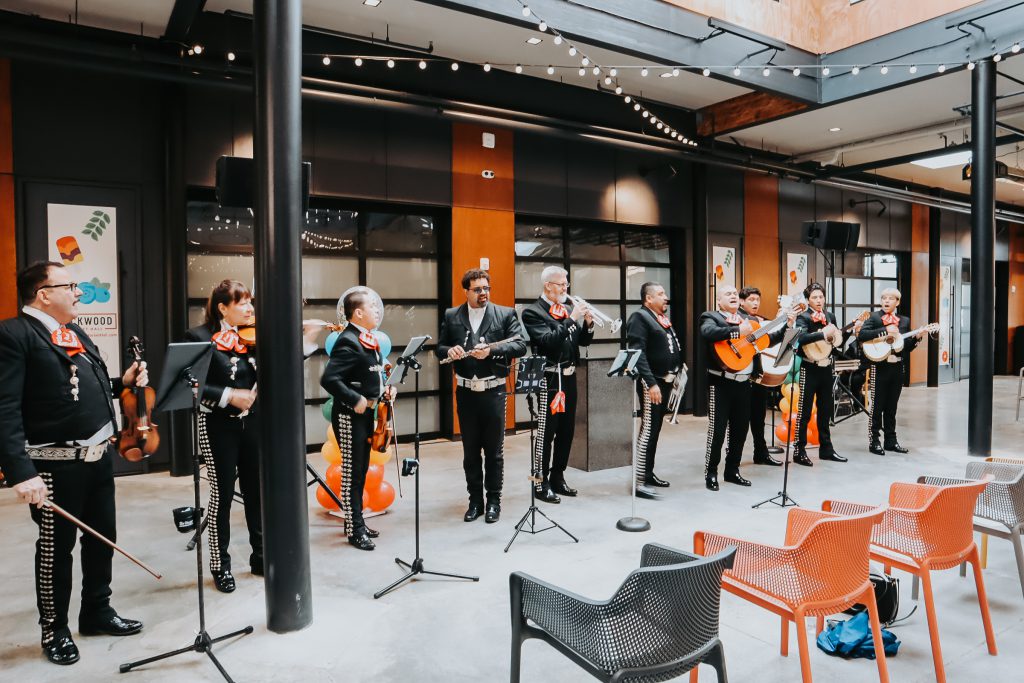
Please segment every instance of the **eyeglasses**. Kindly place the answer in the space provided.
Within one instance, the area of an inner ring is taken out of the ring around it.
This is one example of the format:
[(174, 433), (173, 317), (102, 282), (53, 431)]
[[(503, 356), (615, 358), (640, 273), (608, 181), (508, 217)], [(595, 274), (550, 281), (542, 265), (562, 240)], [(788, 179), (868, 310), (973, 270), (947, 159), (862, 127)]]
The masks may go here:
[(36, 292), (43, 289), (56, 288), (68, 288), (72, 292), (77, 291), (79, 283), (75, 282), (70, 283), (49, 285), (44, 285), (37, 288)]
[(491, 291), (492, 287), (490, 286), (482, 286), (476, 287), (468, 290), (476, 294), (487, 293)]
[(570, 286), (570, 282), (567, 281), (563, 282), (557, 282), (549, 281), (545, 284), (549, 284), (558, 287), (568, 289)]

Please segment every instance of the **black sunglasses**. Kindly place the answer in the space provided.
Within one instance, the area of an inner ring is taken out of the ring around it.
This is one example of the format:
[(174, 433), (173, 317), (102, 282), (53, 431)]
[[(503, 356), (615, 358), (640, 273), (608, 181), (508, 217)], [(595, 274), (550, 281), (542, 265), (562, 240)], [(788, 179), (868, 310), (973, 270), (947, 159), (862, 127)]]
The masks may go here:
[(69, 288), (70, 291), (75, 291), (78, 287), (79, 283), (75, 282), (70, 283), (50, 285), (44, 285), (37, 288), (36, 292), (37, 292), (43, 289), (56, 288)]

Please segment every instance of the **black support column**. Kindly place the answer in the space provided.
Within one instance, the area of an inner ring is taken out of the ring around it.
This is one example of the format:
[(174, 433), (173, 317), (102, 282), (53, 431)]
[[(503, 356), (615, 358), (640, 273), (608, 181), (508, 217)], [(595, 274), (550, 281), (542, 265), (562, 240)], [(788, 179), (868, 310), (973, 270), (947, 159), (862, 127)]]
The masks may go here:
[(255, 240), (256, 304), (259, 329), (258, 352), (260, 429), (267, 627), (278, 633), (300, 630), (312, 622), (305, 450), (304, 403), (301, 333), (301, 259), (300, 234), (303, 216), (301, 168), (301, 2), (297, 0), (256, 0), (254, 4), (255, 100), (255, 155), (257, 174), (255, 212)]
[(971, 455), (986, 456), (991, 453), (994, 345), (994, 198), (996, 65), (989, 59), (978, 60), (972, 75), (972, 160), (971, 287), (970, 366), (968, 420), (968, 450)]

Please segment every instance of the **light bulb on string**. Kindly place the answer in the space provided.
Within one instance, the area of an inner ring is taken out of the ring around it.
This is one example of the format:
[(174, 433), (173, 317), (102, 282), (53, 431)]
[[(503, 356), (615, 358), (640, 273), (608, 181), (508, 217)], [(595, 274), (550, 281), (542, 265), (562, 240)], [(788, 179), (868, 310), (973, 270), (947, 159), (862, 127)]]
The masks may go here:
[(589, 66), (590, 62), (589, 58), (585, 56), (584, 56), (581, 61), (582, 66), (587, 67), (585, 66)]
[(555, 68), (551, 65), (547, 66), (547, 71), (548, 75), (553, 75), (555, 72)]
[(228, 61), (235, 61), (236, 57), (235, 53), (233, 52), (229, 52), (228, 51), (227, 56)]
[(880, 69), (880, 74), (885, 75), (887, 74), (889, 70), (888, 67), (883, 65)]
[(575, 46), (570, 46), (568, 52), (570, 56), (574, 56), (577, 54), (577, 50)]
[(1021, 49), (1020, 43), (1014, 43), (1011, 48), (1011, 52), (1015, 54), (1019, 53)]
[(629, 104), (632, 100), (631, 96), (630, 95), (626, 95), (624, 98), (625, 103)]
[(331, 63), (331, 59), (330, 57), (325, 55), (322, 59), (322, 62), (324, 66), (329, 66)]
[(741, 69), (738, 66), (733, 69), (733, 75), (738, 77), (741, 73)]
[(649, 118), (650, 114), (648, 111), (644, 110), (642, 113), (643, 118)]
[(604, 83), (605, 85), (609, 85), (613, 82), (611, 77), (606, 75), (604, 79)]
[(972, 62), (968, 62), (967, 67), (967, 69), (973, 71), (975, 68), (975, 64), (972, 60)]
[(860, 70), (861, 69), (857, 66), (853, 66), (851, 70), (851, 74), (855, 76), (859, 74)]
[(523, 72), (523, 68), (521, 64), (516, 64), (515, 69), (516, 74), (520, 74)]
[(771, 73), (770, 69), (768, 67), (764, 67), (762, 71), (762, 75), (765, 77), (769, 77)]
[(355, 66), (360, 67), (363, 65), (363, 60), (360, 56), (354, 59)]
[(558, 34), (557, 33), (553, 39), (554, 44), (557, 45), (561, 45), (563, 41), (562, 35)]
[(633, 109), (634, 107), (634, 110), (638, 111), (641, 109), (641, 105), (639, 103), (635, 103)]
[(798, 77), (801, 72), (801, 68), (797, 67), (793, 69), (792, 73), (794, 77)]
[(492, 67), (489, 63), (484, 63), (483, 68), (484, 72), (490, 72)]
[(671, 73), (673, 77), (678, 77), (680, 74), (680, 69), (678, 68), (673, 68)]
[(578, 69), (578, 75), (581, 76), (581, 77), (586, 75), (586, 69), (585, 69), (581, 67), (581, 68)]
[(643, 77), (647, 77), (649, 73), (648, 69), (645, 66), (641, 71), (641, 76)]
[(616, 86), (615, 91), (616, 94), (618, 95), (622, 94), (623, 90), (624, 89), (620, 86)]
[(656, 127), (660, 130), (664, 127), (662, 123), (658, 122)]
[(454, 61), (451, 65), (451, 70), (454, 71), (458, 71), (459, 69), (459, 63)]
[(427, 62), (424, 60), (420, 60), (418, 64), (418, 65), (421, 70), (425, 70), (427, 67)]
[(194, 52), (194, 53), (198, 55), (202, 54), (202, 53), (204, 49), (202, 45), (198, 44), (197, 44), (192, 48)]
[(826, 66), (821, 69), (821, 74), (824, 76), (828, 76), (830, 73), (830, 68)]
[(546, 23), (547, 22), (541, 21), (538, 26), (539, 31), (543, 32), (547, 32), (548, 27)]
[(710, 76), (711, 72), (710, 68), (705, 67), (702, 71), (702, 75), (706, 77)]
[(617, 68), (611, 68), (609, 72), (609, 73), (612, 77), (616, 77), (618, 74)]
[(522, 15), (525, 17), (529, 17), (531, 14), (531, 9), (527, 6), (524, 5), (522, 9)]
[(592, 72), (595, 76), (600, 74), (601, 72), (600, 67), (596, 66), (594, 66)]
[(1002, 55), (1000, 53), (996, 53), (993, 57), (993, 62), (999, 63), (1002, 59)]
[(940, 73), (944, 73), (946, 69), (946, 65), (945, 64), (941, 64), (937, 67), (937, 71)]
[(392, 59), (388, 59), (386, 63), (386, 64), (389, 69), (393, 69), (394, 68), (396, 64), (394, 60)]
[(918, 68), (916, 65), (912, 65), (909, 69), (909, 73), (914, 74), (918, 73)]

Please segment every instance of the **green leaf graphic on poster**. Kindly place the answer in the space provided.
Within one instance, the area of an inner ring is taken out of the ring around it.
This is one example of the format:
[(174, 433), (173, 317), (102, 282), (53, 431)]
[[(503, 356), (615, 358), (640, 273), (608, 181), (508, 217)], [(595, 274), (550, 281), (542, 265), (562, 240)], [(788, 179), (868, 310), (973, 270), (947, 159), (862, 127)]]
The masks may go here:
[(96, 210), (83, 229), (82, 233), (90, 237), (97, 242), (107, 228), (111, 220), (110, 216), (106, 213), (102, 211)]

